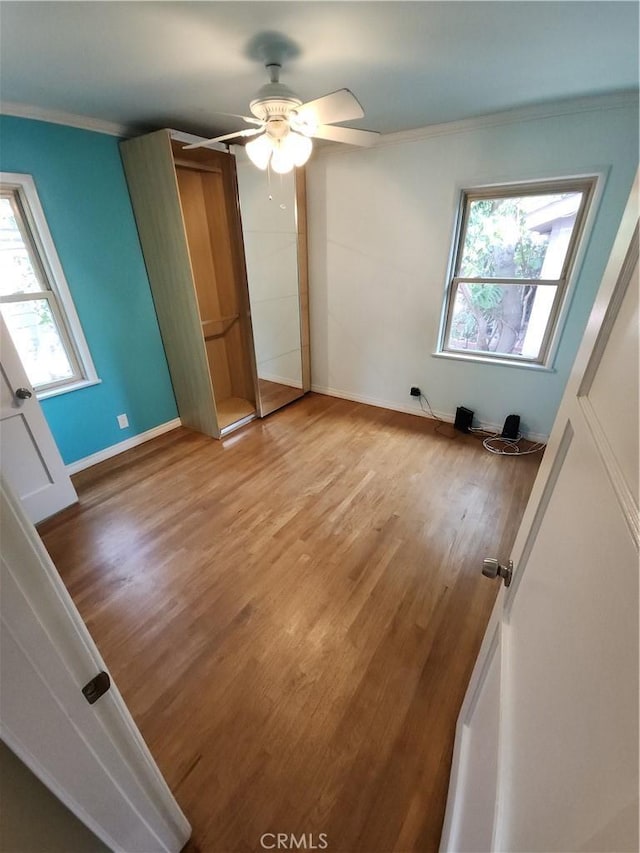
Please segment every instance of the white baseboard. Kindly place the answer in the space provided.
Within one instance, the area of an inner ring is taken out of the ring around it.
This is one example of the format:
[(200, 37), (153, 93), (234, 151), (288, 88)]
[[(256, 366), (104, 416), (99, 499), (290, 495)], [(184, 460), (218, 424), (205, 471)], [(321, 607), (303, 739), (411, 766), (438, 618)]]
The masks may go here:
[[(339, 390), (318, 385), (312, 384), (311, 390), (317, 393), (400, 412), (428, 418), (432, 417), (431, 413), (422, 410), (418, 402), (414, 406), (408, 405), (401, 405), (394, 402), (385, 401), (353, 393), (346, 393)], [(500, 433), (504, 425), (476, 420), (478, 427), (487, 431)], [(528, 432), (523, 435), (528, 441), (547, 443), (549, 435), (536, 433)], [(454, 423), (455, 415), (434, 410), (433, 414), (438, 418), (449, 423)]]
[(69, 476), (108, 459), (176, 428), (181, 426), (181, 422), (180, 417), (156, 426), (144, 432), (138, 434), (65, 466)]
[[(97, 464), (174, 429), (181, 426), (181, 420), (176, 418), (104, 449), (67, 465), (66, 472), (71, 475)], [(430, 413), (424, 412), (417, 403), (413, 406), (407, 405), (400, 405), (394, 402), (386, 401), (354, 393), (348, 393), (328, 387), (312, 384), (311, 390), (317, 393), (422, 417), (431, 417)], [(480, 428), (499, 433), (503, 426), (485, 421), (478, 421)], [(546, 443), (549, 435), (528, 432), (524, 435), (528, 440)], [(435, 416), (446, 422), (453, 423), (455, 414), (435, 411)], [(274, 381), (285, 383), (280, 379)]]

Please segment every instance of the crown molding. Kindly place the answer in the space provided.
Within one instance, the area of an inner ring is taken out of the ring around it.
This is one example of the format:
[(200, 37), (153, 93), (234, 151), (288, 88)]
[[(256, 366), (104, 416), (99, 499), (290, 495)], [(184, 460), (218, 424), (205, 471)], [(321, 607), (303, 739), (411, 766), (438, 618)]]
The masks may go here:
[(36, 120), (73, 127), (119, 137), (132, 136), (132, 128), (127, 125), (87, 116), (15, 102), (3, 101), (0, 104), (0, 114)]
[[(638, 105), (638, 91), (625, 91), (613, 93), (547, 102), (454, 121), (431, 125), (419, 128), (384, 134), (378, 140), (376, 148), (415, 142), (439, 136), (463, 133), (485, 128), (588, 112), (626, 108)], [(0, 105), (0, 114), (49, 122), (120, 137), (133, 136), (137, 131), (132, 126), (92, 117), (17, 102), (3, 101)], [(319, 156), (353, 153), (360, 149), (349, 146), (324, 145), (317, 149)], [(199, 141), (204, 138), (190, 135), (189, 141)]]
[[(616, 93), (568, 99), (537, 104), (451, 122), (441, 123), (404, 131), (382, 134), (377, 143), (372, 149), (421, 141), (440, 136), (457, 134), (511, 124), (589, 112), (627, 108), (631, 106), (638, 106), (638, 91), (626, 91)], [(338, 147), (328, 146), (318, 150), (318, 156), (353, 153), (362, 149), (346, 145)]]

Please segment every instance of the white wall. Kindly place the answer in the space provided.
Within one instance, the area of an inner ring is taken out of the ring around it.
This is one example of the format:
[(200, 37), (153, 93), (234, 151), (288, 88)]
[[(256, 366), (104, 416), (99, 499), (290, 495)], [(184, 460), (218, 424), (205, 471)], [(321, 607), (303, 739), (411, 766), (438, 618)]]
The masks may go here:
[[(508, 413), (520, 413), (523, 429), (531, 435), (548, 436), (626, 201), (638, 162), (638, 103), (631, 97), (615, 96), (566, 104), (547, 117), (533, 109), (534, 117), (513, 122), (513, 116), (441, 126), (424, 132), (419, 140), (397, 142), (389, 136), (373, 150), (331, 146), (314, 155), (308, 167), (312, 371), (313, 389), (402, 410), (419, 411), (419, 406), (408, 394), (410, 385), (419, 385), (437, 412), (452, 417), (458, 404), (472, 408), (483, 423), (501, 424)], [(552, 371), (456, 361), (433, 356), (436, 346), (455, 217), (461, 188), (486, 183), (567, 176), (609, 169), (606, 183)]]

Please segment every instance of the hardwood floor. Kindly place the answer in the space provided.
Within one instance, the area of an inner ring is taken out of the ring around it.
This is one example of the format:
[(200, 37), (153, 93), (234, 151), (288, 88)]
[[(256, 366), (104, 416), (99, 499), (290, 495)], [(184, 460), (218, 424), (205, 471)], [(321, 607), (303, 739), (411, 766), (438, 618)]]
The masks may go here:
[(483, 556), (494, 555), (506, 559), (536, 473), (540, 457), (504, 458), (488, 454), (475, 437), (436, 434), (433, 421), (312, 394), (263, 421), (257, 421), (219, 442), (181, 428), (73, 477), (82, 503), (41, 526), (42, 537), (143, 734), (194, 830), (189, 851), (259, 851), (262, 833), (314, 834), (326, 833), (330, 852), (436, 851), (442, 825), (456, 718), (498, 587), (479, 573)]

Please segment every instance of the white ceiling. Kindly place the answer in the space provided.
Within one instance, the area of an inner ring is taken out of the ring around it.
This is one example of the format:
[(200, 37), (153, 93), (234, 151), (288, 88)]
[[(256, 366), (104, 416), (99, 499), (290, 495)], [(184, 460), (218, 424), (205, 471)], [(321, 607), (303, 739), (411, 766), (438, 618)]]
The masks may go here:
[(285, 58), (282, 79), (305, 100), (348, 86), (362, 102), (367, 117), (352, 125), (389, 133), (545, 101), (632, 89), (638, 87), (638, 3), (632, 2), (309, 2), (3, 2), (0, 6), (0, 80), (2, 99), (102, 119), (142, 129), (166, 126), (207, 134), (239, 127), (237, 120), (216, 115), (216, 111), (244, 113), (254, 92), (267, 80), (261, 59), (265, 42)]

